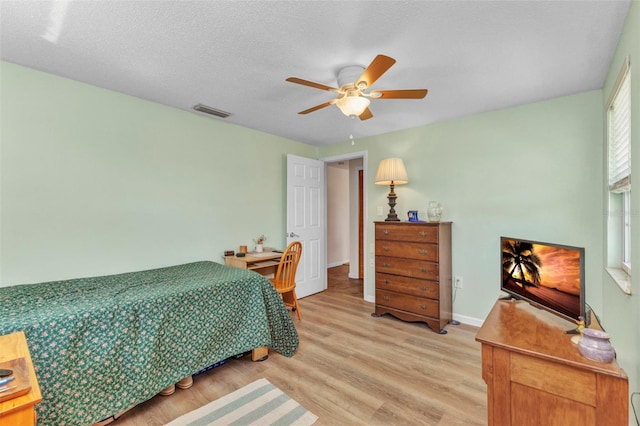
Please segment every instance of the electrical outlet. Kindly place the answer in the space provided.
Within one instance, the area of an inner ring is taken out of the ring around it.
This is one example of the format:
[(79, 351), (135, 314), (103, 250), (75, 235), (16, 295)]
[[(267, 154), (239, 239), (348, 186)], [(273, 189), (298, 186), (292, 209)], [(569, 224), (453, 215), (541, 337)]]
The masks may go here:
[(454, 284), (455, 288), (463, 288), (463, 277), (459, 276), (455, 276), (454, 279)]
[(381, 217), (382, 215), (383, 217), (383, 207), (381, 206), (377, 206), (377, 216)]

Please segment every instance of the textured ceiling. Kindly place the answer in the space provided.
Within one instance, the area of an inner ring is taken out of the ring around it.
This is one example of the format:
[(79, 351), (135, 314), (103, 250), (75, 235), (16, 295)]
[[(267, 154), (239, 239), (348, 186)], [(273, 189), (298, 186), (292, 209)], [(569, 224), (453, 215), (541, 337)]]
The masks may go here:
[[(325, 145), (398, 130), (575, 93), (602, 88), (630, 1), (177, 1), (14, 1), (0, 0), (0, 56), (4, 60), (199, 114), (191, 108), (200, 103), (232, 113), (225, 121), (313, 145)], [(373, 89), (430, 89), (426, 98), (419, 100), (373, 100), (370, 107), (374, 118), (364, 121), (346, 117), (334, 105), (306, 115), (297, 112), (331, 100), (333, 93), (286, 82), (287, 77), (294, 76), (335, 87), (337, 72), (346, 65), (367, 66), (378, 53), (393, 57), (398, 61), (373, 85)]]

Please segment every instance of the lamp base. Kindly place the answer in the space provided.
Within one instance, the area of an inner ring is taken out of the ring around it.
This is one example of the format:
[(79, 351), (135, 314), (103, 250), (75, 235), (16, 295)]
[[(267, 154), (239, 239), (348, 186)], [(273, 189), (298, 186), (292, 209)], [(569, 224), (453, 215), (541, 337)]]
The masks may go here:
[(394, 208), (395, 208), (396, 202), (397, 197), (394, 191), (394, 186), (393, 180), (390, 186), (390, 191), (387, 198), (388, 198), (388, 204), (390, 208), (390, 210), (386, 219), (385, 218), (385, 222), (395, 222), (400, 221), (400, 220), (397, 215)]

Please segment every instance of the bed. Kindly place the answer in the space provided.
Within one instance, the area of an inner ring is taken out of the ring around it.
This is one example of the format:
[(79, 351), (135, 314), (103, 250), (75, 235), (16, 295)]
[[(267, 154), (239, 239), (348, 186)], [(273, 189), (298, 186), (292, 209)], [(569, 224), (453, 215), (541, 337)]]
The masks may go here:
[(39, 425), (82, 425), (91, 424), (123, 411), (152, 397), (169, 386), (228, 357), (266, 346), (288, 357), (293, 355), (298, 345), (298, 335), (289, 314), (276, 291), (267, 279), (254, 272), (204, 261), (158, 269), (107, 276), (12, 286), (0, 288), (0, 335), (23, 330), (26, 336), (43, 397), (37, 408)]

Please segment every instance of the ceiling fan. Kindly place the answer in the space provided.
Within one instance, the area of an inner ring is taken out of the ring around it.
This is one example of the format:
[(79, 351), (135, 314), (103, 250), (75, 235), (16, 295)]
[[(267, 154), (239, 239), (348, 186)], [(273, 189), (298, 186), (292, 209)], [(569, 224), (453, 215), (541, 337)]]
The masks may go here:
[(369, 108), (370, 99), (421, 99), (425, 97), (428, 89), (384, 90), (374, 90), (366, 92), (380, 76), (386, 72), (396, 61), (392, 58), (384, 55), (377, 55), (366, 69), (360, 66), (348, 66), (339, 71), (337, 80), (339, 88), (332, 87), (295, 77), (288, 77), (286, 81), (337, 93), (337, 98), (327, 102), (299, 112), (298, 114), (307, 114), (334, 104), (347, 116), (358, 116), (362, 121), (374, 117)]

